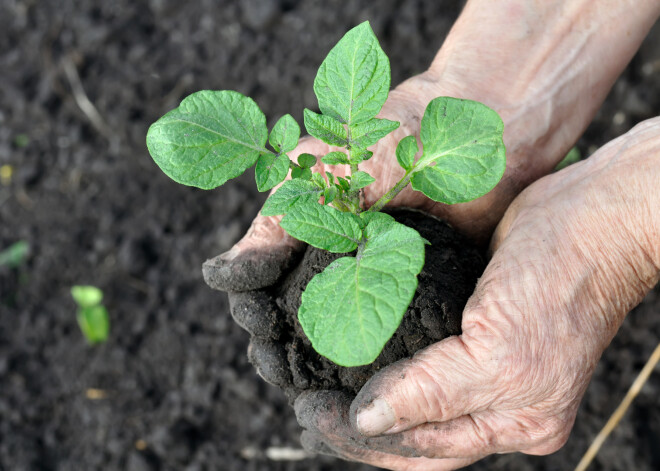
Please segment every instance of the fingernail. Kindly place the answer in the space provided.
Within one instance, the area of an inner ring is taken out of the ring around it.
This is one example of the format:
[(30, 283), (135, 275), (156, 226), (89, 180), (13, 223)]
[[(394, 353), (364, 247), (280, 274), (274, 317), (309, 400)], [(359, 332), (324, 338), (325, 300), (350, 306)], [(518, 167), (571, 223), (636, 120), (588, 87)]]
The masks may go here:
[(368, 406), (357, 413), (356, 419), (358, 430), (361, 434), (370, 436), (382, 434), (394, 426), (396, 419), (393, 409), (385, 400), (378, 398)]

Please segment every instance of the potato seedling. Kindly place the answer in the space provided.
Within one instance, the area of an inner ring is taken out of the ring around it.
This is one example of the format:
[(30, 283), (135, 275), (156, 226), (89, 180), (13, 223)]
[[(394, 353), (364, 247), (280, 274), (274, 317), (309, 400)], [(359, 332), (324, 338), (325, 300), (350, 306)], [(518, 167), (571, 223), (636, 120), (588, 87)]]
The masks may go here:
[(109, 334), (109, 317), (106, 309), (101, 303), (103, 299), (103, 294), (101, 290), (93, 286), (73, 286), (71, 289), (71, 294), (78, 306), (77, 317), (77, 321), (82, 332), (89, 344), (95, 344), (105, 342)]
[(286, 155), (297, 147), (301, 128), (289, 114), (278, 120), (269, 134), (265, 116), (253, 100), (234, 91), (202, 91), (192, 94), (151, 126), (147, 135), (148, 150), (161, 169), (176, 182), (205, 189), (216, 188), (254, 165), (257, 189), (265, 192), (283, 183), (266, 201), (261, 213), (266, 216), (283, 216), (280, 224), (292, 237), (333, 253), (355, 253), (338, 259), (308, 283), (298, 312), (299, 320), (315, 351), (342, 366), (357, 366), (372, 363), (399, 325), (417, 289), (417, 277), (424, 264), (425, 240), (413, 229), (399, 223), (380, 210), (408, 185), (435, 201), (450, 204), (468, 202), (489, 192), (500, 180), (505, 169), (505, 150), (502, 139), (503, 124), (497, 113), (479, 102), (440, 96), (429, 103), (421, 123), (422, 156), (414, 159), (420, 148), (414, 135), (399, 140), (395, 158), (404, 171), (403, 177), (370, 208), (362, 208), (360, 192), (375, 180), (359, 166), (373, 155), (368, 149), (399, 126), (398, 122), (377, 117), (390, 91), (390, 65), (367, 21), (350, 30), (330, 52), (321, 65), (313, 85), (321, 113), (304, 109), (304, 125), (310, 135), (340, 149), (321, 157), (324, 164), (350, 167), (350, 175), (345, 178), (313, 171), (318, 157), (304, 153), (294, 162)]

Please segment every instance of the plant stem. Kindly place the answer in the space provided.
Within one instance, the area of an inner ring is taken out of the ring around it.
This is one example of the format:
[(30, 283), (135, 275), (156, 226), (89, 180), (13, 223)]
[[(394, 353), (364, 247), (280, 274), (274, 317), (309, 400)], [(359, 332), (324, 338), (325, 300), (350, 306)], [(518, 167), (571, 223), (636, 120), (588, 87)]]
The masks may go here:
[[(359, 190), (353, 190), (349, 192), (348, 197), (352, 205), (355, 209), (356, 214), (361, 211), (359, 196)], [(351, 147), (348, 143), (347, 148), (349, 158), (351, 177), (358, 171), (358, 163), (354, 161), (354, 159), (351, 151)], [(350, 143), (351, 139), (351, 130), (349, 125), (347, 131), (348, 142)]]
[(375, 203), (370, 207), (368, 211), (376, 212), (381, 211), (383, 207), (387, 204), (407, 186), (410, 182), (410, 170), (404, 174), (404, 176), (392, 188)]
[[(360, 201), (359, 190), (351, 190), (348, 194), (348, 198), (352, 207), (354, 208), (354, 213), (358, 215), (361, 211)], [(350, 166), (351, 176), (353, 176), (358, 170), (358, 165), (351, 162)]]

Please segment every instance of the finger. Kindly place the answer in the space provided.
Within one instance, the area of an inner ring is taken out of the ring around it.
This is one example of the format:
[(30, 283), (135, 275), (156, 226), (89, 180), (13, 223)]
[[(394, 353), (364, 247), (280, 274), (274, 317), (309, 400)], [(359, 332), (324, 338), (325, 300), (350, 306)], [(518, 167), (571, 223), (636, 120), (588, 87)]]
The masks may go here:
[(256, 337), (252, 337), (248, 349), (248, 360), (254, 365), (257, 372), (265, 381), (281, 388), (288, 392), (293, 388), (292, 376), (289, 367), (285, 348), (280, 343), (276, 343), (267, 339)]
[[(228, 251), (212, 259), (206, 261), (203, 265), (203, 275), (206, 282), (210, 287), (223, 291), (240, 292), (263, 288), (274, 284), (288, 269), (296, 260), (294, 255), (304, 247), (303, 243), (289, 236), (279, 224), (282, 216), (263, 216), (258, 213), (245, 236)], [(305, 137), (300, 140), (296, 149), (288, 154), (294, 162), (301, 153), (308, 153), (319, 156), (324, 154), (331, 150), (329, 146), (315, 139)], [(319, 163), (314, 170), (323, 172), (323, 164)]]
[(349, 443), (326, 443), (326, 447), (344, 460), (355, 461), (371, 465), (379, 468), (396, 471), (447, 471), (459, 469), (469, 465), (480, 459), (431, 459), (423, 457), (413, 458), (409, 458), (381, 452), (353, 445)]
[(395, 363), (373, 376), (364, 386), (351, 406), (351, 422), (364, 436), (374, 436), (386, 433), (397, 433), (427, 422), (441, 422), (485, 409), (492, 403), (497, 378), (496, 369), (466, 342), (459, 336), (448, 338), (417, 353), (413, 358)]
[(282, 332), (283, 324), (281, 321), (283, 317), (272, 296), (261, 290), (244, 292), (230, 292), (228, 295), (231, 314), (236, 323), (254, 336), (275, 339), (279, 338)]
[[(403, 449), (400, 440), (396, 437), (378, 437), (378, 439), (367, 439), (355, 431), (348, 421), (348, 410), (351, 397), (343, 393), (331, 391), (305, 392), (296, 401), (294, 406), (299, 423), (308, 430), (300, 437), (307, 450), (337, 456), (347, 460), (357, 461), (387, 469), (398, 470), (451, 470), (466, 466), (482, 456), (464, 459), (432, 460), (422, 457), (414, 457), (416, 452), (411, 448)], [(388, 450), (388, 452), (372, 449), (372, 445)], [(375, 440), (381, 440), (377, 444)]]
[(349, 459), (349, 458), (333, 449), (324, 441), (323, 436), (319, 433), (306, 430), (303, 430), (300, 438), (301, 444), (305, 450), (312, 453), (325, 455), (345, 459)]
[(350, 428), (349, 419), (349, 410), (353, 397), (343, 392), (337, 391), (322, 390), (320, 391), (308, 391), (301, 394), (296, 400), (294, 404), (294, 410), (299, 424), (305, 429), (312, 431), (323, 431), (324, 435), (329, 436), (337, 436), (341, 434), (345, 434)]
[(529, 446), (529, 437), (523, 433), (520, 424), (512, 423), (514, 421), (493, 420), (493, 413), (488, 412), (480, 414), (467, 415), (445, 422), (427, 423), (397, 434), (368, 438), (362, 444), (367, 448), (385, 453), (394, 453), (409, 457), (422, 457), (436, 459), (475, 459), (495, 453), (513, 452)]
[(279, 225), (279, 217), (266, 217), (258, 214), (245, 236), (227, 252), (207, 261), (203, 265), (203, 275), (206, 282), (212, 288), (224, 291), (245, 291), (257, 289), (269, 286), (275, 283), (289, 267), (295, 259), (294, 254), (302, 247), (302, 243), (289, 236)]
[[(570, 432), (572, 421), (567, 423), (560, 417), (539, 418), (537, 412), (530, 409), (504, 412), (488, 411), (464, 416), (445, 422), (424, 424), (392, 436), (368, 438), (363, 445), (371, 449), (387, 453), (396, 452), (401, 449), (410, 449), (415, 450), (414, 456), (421, 456), (434, 459), (476, 459), (495, 453), (510, 453), (519, 451), (529, 454), (543, 455), (556, 451), (565, 444)], [(396, 437), (398, 446), (394, 450), (387, 439)]]

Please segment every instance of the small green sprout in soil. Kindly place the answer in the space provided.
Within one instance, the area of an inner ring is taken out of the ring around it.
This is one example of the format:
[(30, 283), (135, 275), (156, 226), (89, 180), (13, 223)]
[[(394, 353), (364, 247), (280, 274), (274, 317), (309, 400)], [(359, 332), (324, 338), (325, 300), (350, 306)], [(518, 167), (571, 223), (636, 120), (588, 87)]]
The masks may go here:
[(25, 241), (18, 241), (0, 252), (0, 267), (5, 266), (12, 268), (16, 268), (22, 265), (26, 261), (29, 254), (29, 244)]
[[(402, 178), (371, 207), (363, 207), (362, 190), (376, 180), (359, 166), (373, 155), (369, 148), (400, 126), (398, 122), (377, 117), (390, 91), (390, 65), (367, 21), (350, 30), (329, 53), (321, 65), (313, 85), (321, 113), (304, 109), (304, 123), (308, 134), (326, 143), (343, 149), (320, 156), (301, 154), (294, 163), (287, 154), (297, 147), (301, 127), (289, 114), (282, 117), (268, 133), (265, 116), (253, 100), (234, 91), (202, 91), (191, 94), (149, 128), (146, 144), (155, 162), (169, 177), (182, 184), (207, 189), (216, 188), (256, 164), (255, 175), (258, 190), (267, 191), (282, 184), (268, 199), (261, 212), (263, 216), (283, 216), (280, 225), (293, 237), (318, 248), (337, 253), (356, 253), (337, 259), (307, 284), (299, 311), (299, 320), (315, 351), (342, 366), (358, 366), (373, 362), (400, 324), (417, 288), (417, 277), (424, 264), (425, 240), (413, 229), (399, 223), (380, 210), (408, 185), (435, 201), (452, 204), (471, 201), (489, 192), (500, 181), (505, 169), (505, 148), (502, 140), (503, 122), (495, 111), (478, 102), (441, 96), (429, 102), (420, 126), (421, 154), (416, 136), (400, 139), (395, 156), (404, 172)], [(318, 156), (327, 165), (348, 166), (350, 174), (344, 177), (314, 171)]]
[(16, 148), (24, 148), (28, 146), (30, 142), (29, 136), (25, 134), (19, 134), (14, 137), (13, 142), (13, 143)]
[(106, 308), (101, 304), (103, 299), (103, 293), (99, 288), (92, 286), (73, 286), (71, 289), (71, 294), (78, 306), (77, 315), (77, 321), (82, 332), (89, 344), (96, 344), (105, 342), (109, 334), (109, 317)]

